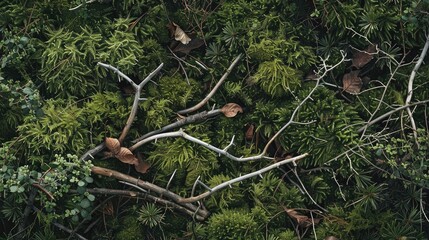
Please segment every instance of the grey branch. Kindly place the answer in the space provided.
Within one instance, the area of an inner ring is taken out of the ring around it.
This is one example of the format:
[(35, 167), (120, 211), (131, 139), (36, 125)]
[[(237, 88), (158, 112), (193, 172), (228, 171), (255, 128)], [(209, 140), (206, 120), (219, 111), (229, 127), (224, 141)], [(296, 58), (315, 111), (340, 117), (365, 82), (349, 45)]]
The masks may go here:
[(305, 153), (298, 156), (280, 161), (258, 170), (244, 175), (230, 180), (222, 183), (199, 195), (190, 197), (188, 198), (184, 198), (170, 191), (153, 184), (113, 170), (96, 166), (93, 166), (91, 170), (95, 174), (111, 177), (137, 185), (143, 188), (174, 201), (183, 207), (197, 212), (201, 216), (207, 217), (209, 213), (207, 211), (197, 207), (190, 203), (195, 202), (201, 200), (226, 187), (231, 186), (235, 183), (240, 182), (253, 177), (258, 176), (264, 173), (288, 163), (293, 163), (308, 156), (308, 153)]
[[(229, 153), (225, 149), (221, 149), (212, 145), (201, 140), (191, 136), (183, 131), (184, 130), (180, 130), (178, 131), (158, 134), (144, 139), (138, 142), (129, 148), (132, 151), (136, 150), (139, 147), (143, 145), (148, 142), (155, 141), (162, 138), (177, 137), (182, 137), (185, 139), (203, 146), (221, 155), (223, 155), (235, 161), (242, 162), (263, 159), (268, 159), (272, 160), (274, 158), (263, 155), (262, 154), (250, 157), (243, 158), (241, 157), (237, 157)], [(232, 144), (233, 142), (229, 143)]]
[[(405, 105), (409, 105), (411, 101), (413, 92), (413, 85), (414, 79), (418, 70), (420, 67), (426, 55), (427, 51), (429, 47), (429, 36), (428, 34), (426, 42), (418, 60), (411, 73), (409, 78), (408, 85), (408, 90), (407, 97), (405, 103)], [(419, 145), (417, 139), (417, 127), (410, 108), (408, 107), (406, 108), (407, 112), (410, 119), (411, 124), (415, 141), (418, 147), (419, 147)]]
[(104, 67), (113, 71), (126, 80), (131, 84), (135, 91), (135, 95), (131, 111), (126, 123), (126, 124), (118, 140), (122, 143), (126, 136), (131, 126), (137, 112), (139, 102), (141, 99), (140, 95), (142, 89), (145, 85), (148, 82), (160, 71), (163, 66), (163, 62), (153, 71), (139, 84), (138, 85), (131, 80), (127, 75), (123, 73), (118, 69), (108, 64), (106, 64), (98, 62), (98, 65)]
[(184, 203), (189, 203), (198, 201), (203, 199), (224, 188), (230, 186), (235, 183), (240, 182), (253, 177), (258, 176), (259, 176), (264, 173), (288, 163), (293, 163), (308, 156), (308, 153), (304, 153), (295, 157), (283, 160), (276, 163), (270, 165), (264, 168), (258, 170), (230, 180), (222, 183), (199, 195), (194, 197), (184, 198), (179, 199), (179, 202)]
[(144, 139), (157, 134), (165, 132), (182, 127), (182, 126), (193, 123), (206, 120), (206, 119), (214, 117), (220, 114), (222, 110), (218, 109), (213, 110), (209, 111), (204, 111), (184, 118), (174, 123), (165, 126), (157, 130), (155, 130), (144, 135), (131, 142), (135, 143), (138, 142)]
[(362, 133), (366, 128), (382, 120), (398, 111), (411, 107), (417, 105), (424, 104), (429, 102), (429, 98), (428, 100), (421, 101), (402, 106), (392, 110), (384, 114), (369, 122), (359, 129), (358, 128), (358, 133)]
[(306, 103), (308, 99), (311, 99), (311, 97), (314, 92), (319, 86), (321, 79), (325, 77), (327, 73), (331, 71), (337, 67), (345, 61), (346, 53), (342, 51), (341, 52), (342, 58), (339, 62), (332, 66), (330, 66), (326, 65), (326, 60), (322, 60), (323, 64), (322, 69), (322, 74), (316, 74), (319, 76), (317, 79), (315, 87), (311, 90), (309, 94), (300, 102), (293, 112), (291, 116), (289, 121), (285, 124), (284, 123), (283, 127), (274, 134), (265, 146), (262, 155), (265, 155), (267, 152), (269, 147), (280, 134), (290, 125), (294, 123), (294, 119), (296, 116), (300, 108)]
[(222, 84), (226, 79), (240, 59), (241, 59), (242, 55), (241, 54), (236, 57), (236, 58), (231, 64), (227, 70), (224, 74), (219, 81), (208, 95), (200, 102), (196, 105), (190, 108), (183, 110), (177, 112), (180, 114), (188, 114), (188, 113), (196, 111), (209, 101), (209, 100), (216, 92)]

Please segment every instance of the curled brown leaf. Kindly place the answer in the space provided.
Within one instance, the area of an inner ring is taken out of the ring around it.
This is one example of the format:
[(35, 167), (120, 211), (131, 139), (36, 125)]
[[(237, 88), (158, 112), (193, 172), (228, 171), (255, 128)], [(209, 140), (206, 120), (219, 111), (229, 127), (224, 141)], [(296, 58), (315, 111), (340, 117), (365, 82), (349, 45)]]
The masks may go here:
[(297, 212), (295, 209), (289, 209), (283, 206), (283, 208), (288, 215), (290, 217), (297, 222), (298, 225), (305, 228), (308, 227), (312, 226), (313, 224), (317, 224), (319, 223), (321, 219), (319, 218), (310, 218)]
[(180, 41), (181, 43), (186, 45), (187, 44), (191, 41), (191, 39), (180, 27), (180, 26), (173, 22), (174, 23), (172, 23), (175, 28), (174, 37), (176, 41)]
[(136, 165), (134, 164), (138, 164), (138, 160), (132, 153), (128, 148), (122, 147), (121, 146), (119, 153), (114, 156), (119, 159), (121, 161), (125, 163), (131, 164)]
[(236, 116), (238, 112), (242, 113), (243, 112), (242, 107), (235, 103), (228, 103), (222, 107), (221, 112), (227, 117), (231, 118)]
[(119, 152), (121, 147), (120, 146), (120, 142), (115, 138), (106, 137), (105, 140), (106, 147), (111, 151), (113, 155), (117, 155)]

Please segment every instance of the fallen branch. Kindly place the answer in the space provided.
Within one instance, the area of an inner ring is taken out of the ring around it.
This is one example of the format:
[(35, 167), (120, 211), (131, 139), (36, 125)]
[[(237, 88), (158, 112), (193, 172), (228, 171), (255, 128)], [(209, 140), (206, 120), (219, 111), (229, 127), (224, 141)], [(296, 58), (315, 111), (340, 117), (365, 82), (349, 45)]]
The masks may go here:
[(236, 57), (236, 58), (231, 64), (227, 70), (224, 74), (219, 81), (207, 96), (200, 102), (194, 106), (190, 108), (182, 110), (177, 112), (179, 114), (188, 114), (188, 113), (196, 111), (209, 101), (209, 100), (216, 92), (222, 84), (226, 79), (240, 59), (241, 59), (242, 55), (241, 54)]
[[(418, 60), (411, 73), (409, 78), (408, 85), (408, 90), (407, 97), (405, 103), (405, 105), (409, 105), (411, 101), (413, 92), (413, 84), (416, 74), (422, 63), (426, 55), (427, 51), (429, 47), (429, 36), (428, 34), (426, 42)], [(407, 112), (410, 119), (411, 125), (413, 132), (413, 133), (417, 147), (419, 148), (419, 144), (417, 138), (417, 129), (415, 121), (412, 114), (411, 110), (408, 106), (407, 108)]]
[(320, 85), (320, 81), (325, 77), (327, 73), (331, 71), (337, 67), (345, 61), (346, 53), (342, 51), (341, 52), (342, 58), (339, 62), (332, 66), (328, 66), (325, 62), (327, 61), (322, 59), (322, 64), (323, 62), (322, 68), (319, 72), (323, 70), (322, 74), (317, 73), (317, 78), (315, 87), (311, 90), (309, 94), (300, 102), (293, 112), (289, 120), (286, 124), (282, 125), (284, 126), (276, 132), (267, 143), (264, 148), (261, 154), (261, 155), (265, 155), (267, 152), (269, 147), (280, 134), (290, 125), (294, 123), (294, 119), (300, 109), (308, 99), (311, 99), (311, 97), (314, 92)]
[(201, 140), (191, 136), (183, 131), (181, 128), (179, 131), (164, 133), (158, 134), (144, 139), (138, 142), (129, 148), (130, 151), (134, 151), (139, 147), (149, 142), (163, 138), (174, 137), (181, 137), (190, 141), (196, 143), (205, 147), (221, 155), (223, 155), (232, 160), (240, 162), (250, 161), (254, 160), (265, 159), (272, 160), (273, 158), (261, 154), (256, 156), (248, 157), (244, 158), (240, 157), (237, 157), (227, 152), (227, 148), (225, 149), (221, 149), (214, 146)]
[[(151, 201), (152, 202), (160, 205), (166, 207), (172, 208), (176, 210), (192, 217), (194, 216), (196, 212), (184, 207), (174, 202), (169, 201), (158, 197), (153, 196), (149, 194), (140, 192), (125, 190), (110, 189), (102, 188), (95, 188), (91, 189), (87, 189), (87, 193), (88, 192), (92, 194), (103, 195), (113, 195), (135, 198), (139, 198)], [(202, 221), (206, 219), (209, 215), (209, 213), (207, 214), (202, 216), (198, 214), (196, 214), (196, 219), (200, 221)]]
[(116, 68), (108, 64), (103, 64), (105, 63), (98, 62), (97, 64), (103, 67), (111, 70), (118, 74), (121, 77), (128, 81), (134, 89), (135, 91), (135, 95), (131, 111), (125, 126), (119, 138), (118, 139), (120, 143), (122, 143), (130, 128), (134, 119), (138, 109), (138, 102), (145, 99), (140, 98), (141, 91), (145, 84), (151, 80), (161, 69), (163, 67), (163, 63), (162, 63), (153, 71), (139, 84), (138, 85), (133, 81), (126, 75)]
[(220, 114), (221, 112), (222, 114), (221, 109), (217, 109), (209, 111), (205, 111), (183, 118), (176, 122), (165, 126), (157, 130), (155, 130), (144, 135), (132, 141), (134, 143), (136, 143), (144, 139), (152, 136), (157, 134), (172, 130), (172, 129), (179, 128), (185, 125), (201, 121), (203, 121), (209, 118), (214, 117)]
[[(114, 170), (96, 166), (93, 166), (91, 170), (94, 174), (106, 176), (115, 178), (115, 179), (131, 183), (150, 191), (155, 193), (159, 195), (162, 195), (175, 202), (178, 203), (181, 198), (180, 196), (174, 193), (163, 188), (148, 182), (133, 177)], [(208, 211), (200, 209), (192, 204), (190, 203), (180, 203), (179, 205), (188, 209), (192, 211), (197, 211), (197, 214), (204, 218), (205, 218), (209, 215)]]
[(429, 102), (429, 98), (428, 100), (421, 101), (402, 106), (392, 110), (376, 118), (369, 122), (359, 129), (358, 128), (358, 133), (361, 133), (370, 126), (382, 120), (396, 112), (413, 106), (427, 103)]
[(250, 173), (244, 175), (230, 180), (222, 183), (199, 195), (194, 197), (184, 198), (179, 199), (179, 202), (184, 203), (189, 203), (198, 201), (203, 199), (224, 188), (229, 187), (233, 184), (256, 176), (260, 176), (264, 173), (288, 163), (295, 163), (295, 162), (304, 158), (308, 156), (308, 153), (304, 153), (295, 157), (287, 159), (284, 160), (273, 164), (266, 167)]

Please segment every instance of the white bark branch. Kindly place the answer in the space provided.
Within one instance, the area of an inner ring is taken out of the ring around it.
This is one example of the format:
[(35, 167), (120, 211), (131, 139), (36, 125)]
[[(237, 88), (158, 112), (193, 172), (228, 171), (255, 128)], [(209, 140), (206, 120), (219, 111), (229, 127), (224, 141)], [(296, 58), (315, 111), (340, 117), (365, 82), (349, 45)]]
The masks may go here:
[[(429, 34), (428, 36), (423, 49), (418, 60), (411, 73), (409, 78), (408, 85), (408, 90), (407, 97), (405, 103), (405, 105), (409, 105), (411, 101), (413, 93), (413, 84), (416, 74), (422, 63), (427, 53), (427, 51), (429, 47)], [(410, 107), (407, 107), (407, 112), (410, 119), (411, 124), (413, 132), (413, 133), (417, 147), (419, 148), (419, 144), (417, 140), (417, 127), (411, 111)]]
[(118, 69), (108, 64), (103, 64), (105, 63), (98, 62), (98, 65), (104, 67), (113, 71), (126, 80), (131, 84), (135, 91), (135, 94), (133, 103), (132, 108), (131, 110), (125, 126), (119, 138), (118, 139), (120, 143), (122, 143), (126, 136), (133, 122), (138, 109), (138, 105), (140, 100), (142, 99), (140, 96), (142, 88), (160, 71), (163, 66), (163, 62), (153, 71), (140, 83), (138, 85), (131, 80), (127, 75), (123, 73)]
[(196, 111), (209, 101), (209, 100), (216, 92), (232, 71), (232, 70), (237, 64), (240, 59), (241, 59), (242, 55), (241, 54), (236, 57), (236, 58), (231, 64), (227, 70), (224, 74), (219, 81), (208, 95), (200, 102), (196, 105), (190, 108), (179, 111), (178, 110), (178, 114), (188, 114), (188, 113)]

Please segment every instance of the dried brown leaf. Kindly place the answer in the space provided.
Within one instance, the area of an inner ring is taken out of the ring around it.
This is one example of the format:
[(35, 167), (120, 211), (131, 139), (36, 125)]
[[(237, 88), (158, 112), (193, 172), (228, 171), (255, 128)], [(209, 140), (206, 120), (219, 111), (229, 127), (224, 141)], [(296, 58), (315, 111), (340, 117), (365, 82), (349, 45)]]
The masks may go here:
[(120, 142), (115, 138), (106, 137), (105, 142), (107, 148), (111, 151), (113, 155), (117, 155), (119, 152), (121, 148), (120, 146)]
[(143, 174), (148, 172), (148, 171), (151, 166), (148, 162), (140, 160), (135, 165), (136, 172), (137, 171)]
[(180, 41), (181, 43), (186, 45), (187, 44), (191, 41), (191, 39), (177, 24), (173, 22), (174, 23), (172, 23), (175, 28), (174, 36), (175, 40)]
[(338, 240), (340, 239), (334, 236), (327, 236), (327, 238), (326, 236), (324, 240)]
[(238, 112), (242, 113), (243, 111), (241, 107), (238, 104), (234, 103), (228, 103), (222, 107), (221, 111), (225, 116), (230, 118), (236, 116)]
[(114, 209), (112, 201), (107, 201), (109, 202), (106, 202), (103, 206), (101, 210), (102, 213), (108, 215), (112, 216), (114, 213)]
[(376, 53), (376, 45), (372, 45), (371, 43), (365, 50), (361, 51), (357, 51), (353, 54), (352, 65), (358, 69), (360, 69), (371, 61), (373, 58), (374, 53)]
[(180, 52), (185, 54), (189, 54), (191, 50), (197, 49), (203, 45), (204, 45), (204, 41), (202, 39), (194, 38), (188, 44), (184, 44), (181, 42), (175, 47), (171, 50), (174, 52)]
[(283, 206), (283, 208), (288, 215), (297, 222), (298, 225), (305, 228), (313, 225), (313, 223), (315, 224), (319, 223), (321, 219), (319, 218), (313, 218), (313, 219), (299, 213), (294, 209), (289, 209)]
[(351, 72), (344, 75), (343, 78), (343, 90), (351, 94), (355, 94), (359, 93), (362, 87), (362, 79), (358, 76), (359, 72), (359, 70), (355, 71), (351, 71)]
[(169, 32), (171, 37), (173, 37), (175, 32), (176, 28), (173, 23), (174, 22), (169, 22), (166, 26)]
[(251, 141), (253, 139), (254, 131), (254, 127), (256, 127), (252, 124), (248, 124), (250, 125), (247, 125), (247, 129), (245, 135), (246, 140)]
[(122, 147), (121, 146), (119, 153), (114, 156), (119, 159), (121, 161), (125, 163), (132, 164), (138, 164), (138, 160), (132, 153), (128, 148)]

